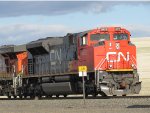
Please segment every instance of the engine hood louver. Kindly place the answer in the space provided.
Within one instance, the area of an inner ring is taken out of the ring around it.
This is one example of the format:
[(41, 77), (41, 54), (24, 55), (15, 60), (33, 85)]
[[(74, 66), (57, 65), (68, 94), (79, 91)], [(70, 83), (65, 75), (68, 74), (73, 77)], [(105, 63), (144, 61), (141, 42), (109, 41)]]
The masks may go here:
[(33, 41), (27, 44), (26, 46), (28, 51), (33, 55), (45, 54), (49, 52), (50, 45), (51, 46), (55, 45), (59, 45), (63, 43), (63, 38), (61, 37), (47, 37), (47, 38), (36, 40), (38, 41)]

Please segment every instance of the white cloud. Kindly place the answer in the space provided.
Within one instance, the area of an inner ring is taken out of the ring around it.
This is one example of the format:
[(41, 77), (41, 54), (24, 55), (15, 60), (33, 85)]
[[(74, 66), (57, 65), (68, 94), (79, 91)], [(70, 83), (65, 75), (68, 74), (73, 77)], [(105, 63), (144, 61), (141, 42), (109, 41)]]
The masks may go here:
[(75, 31), (77, 31), (73, 29), (63, 25), (49, 25), (33, 24), (15, 24), (17, 25), (1, 26), (0, 29), (0, 41), (1, 39), (0, 45), (11, 44), (21, 44), (29, 42), (40, 38), (44, 38), (50, 36), (62, 36), (66, 35), (66, 33)]
[(138, 24), (134, 25), (124, 25), (123, 27), (127, 28), (131, 33), (131, 37), (135, 37), (133, 38), (138, 37), (150, 37), (150, 26), (146, 25)]
[(88, 12), (101, 13), (109, 11), (111, 11), (112, 8), (117, 5), (130, 5), (134, 6), (141, 5), (150, 5), (150, 2), (148, 1), (122, 1), (124, 2), (118, 1), (81, 1), (12, 1), (14, 2), (10, 1), (4, 2), (5, 1), (0, 1), (0, 17), (12, 17), (21, 16), (38, 15), (44, 15), (49, 16), (58, 15), (62, 15), (77, 12)]

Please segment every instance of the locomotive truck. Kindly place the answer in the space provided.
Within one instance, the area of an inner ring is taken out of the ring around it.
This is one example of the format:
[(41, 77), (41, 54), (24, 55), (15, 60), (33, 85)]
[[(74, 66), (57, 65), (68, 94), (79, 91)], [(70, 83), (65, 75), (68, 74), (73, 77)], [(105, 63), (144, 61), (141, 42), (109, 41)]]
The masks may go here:
[(103, 96), (112, 95), (118, 95), (139, 94), (141, 87), (141, 83), (139, 80), (139, 76), (137, 72), (136, 53), (136, 47), (130, 40), (130, 32), (124, 28), (118, 27), (102, 27), (78, 33), (69, 33), (63, 37), (49, 37), (30, 42), (24, 45), (9, 45), (1, 46), (0, 49), (0, 95), (5, 95), (9, 98), (13, 97), (16, 98), (17, 96), (26, 98), (28, 96), (32, 97), (39, 96), (37, 97), (45, 96), (50, 97), (54, 96), (58, 97), (61, 95), (65, 96), (73, 94), (82, 94), (82, 79), (83, 78), (79, 77), (78, 68), (80, 66), (87, 66), (87, 75), (88, 76), (84, 77), (85, 81), (85, 90), (86, 96), (91, 95), (95, 96), (99, 94)]

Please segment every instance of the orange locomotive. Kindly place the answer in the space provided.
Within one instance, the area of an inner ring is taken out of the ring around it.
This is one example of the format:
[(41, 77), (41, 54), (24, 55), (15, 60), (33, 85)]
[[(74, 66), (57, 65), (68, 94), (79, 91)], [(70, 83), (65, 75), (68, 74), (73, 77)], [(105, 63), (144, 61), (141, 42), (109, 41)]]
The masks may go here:
[[(75, 66), (76, 62), (78, 62), (79, 65), (83, 65), (87, 66), (89, 74), (94, 71), (95, 79), (96, 86), (98, 91), (102, 92), (107, 95), (123, 95), (135, 93), (139, 93), (139, 92), (141, 88), (141, 82), (139, 82), (139, 77), (137, 72), (136, 53), (136, 47), (130, 40), (130, 32), (127, 30), (123, 28), (119, 27), (101, 27), (103, 28), (98, 28), (90, 31), (83, 36), (84, 37), (79, 37), (78, 50), (78, 55), (79, 59), (78, 61), (73, 61), (73, 66)], [(74, 67), (75, 68), (77, 69), (77, 67)]]
[(27, 67), (21, 67), (23, 66), (27, 66), (28, 62), (28, 56), (27, 52), (23, 52), (19, 53), (16, 55), (18, 60), (17, 63), (17, 67), (16, 65), (17, 69), (16, 68), (17, 72), (18, 73), (22, 73), (20, 72), (25, 71), (24, 74), (27, 75), (28, 73)]
[[(130, 42), (130, 32), (124, 28), (118, 27), (103, 27), (79, 33), (69, 34), (63, 37), (49, 37), (44, 39), (40, 39), (26, 44), (26, 49), (20, 50), (16, 49), (17, 51), (12, 52), (7, 52), (0, 48), (0, 54), (5, 57), (7, 56), (11, 61), (15, 60), (17, 64), (14, 72), (11, 70), (10, 76), (4, 80), (0, 80), (1, 86), (3, 90), (1, 90), (1, 95), (14, 96), (14, 97), (18, 96), (22, 98), (22, 96), (26, 97), (29, 96), (33, 97), (34, 96), (51, 96), (56, 95), (58, 98), (60, 94), (66, 96), (69, 94), (82, 94), (82, 78), (78, 74), (78, 66), (87, 66), (87, 75), (85, 78), (85, 88), (86, 96), (91, 94), (94, 96), (101, 94), (102, 96), (113, 95), (117, 95), (138, 94), (141, 88), (141, 82), (139, 82), (139, 76), (137, 72), (136, 53), (136, 46)], [(6, 68), (8, 63), (5, 62)], [(5, 87), (8, 85), (9, 83), (9, 87)], [(12, 65), (8, 67), (12, 67)]]

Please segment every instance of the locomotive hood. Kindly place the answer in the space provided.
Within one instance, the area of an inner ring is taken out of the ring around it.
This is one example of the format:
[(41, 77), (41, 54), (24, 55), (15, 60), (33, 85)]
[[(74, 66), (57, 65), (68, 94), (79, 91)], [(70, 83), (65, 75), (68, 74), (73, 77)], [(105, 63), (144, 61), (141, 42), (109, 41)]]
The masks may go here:
[(49, 47), (54, 45), (58, 45), (63, 43), (63, 38), (61, 37), (48, 37), (44, 39), (40, 39), (36, 41), (33, 41), (29, 43), (26, 45), (27, 49), (31, 54), (35, 55), (48, 53), (49, 51)]

